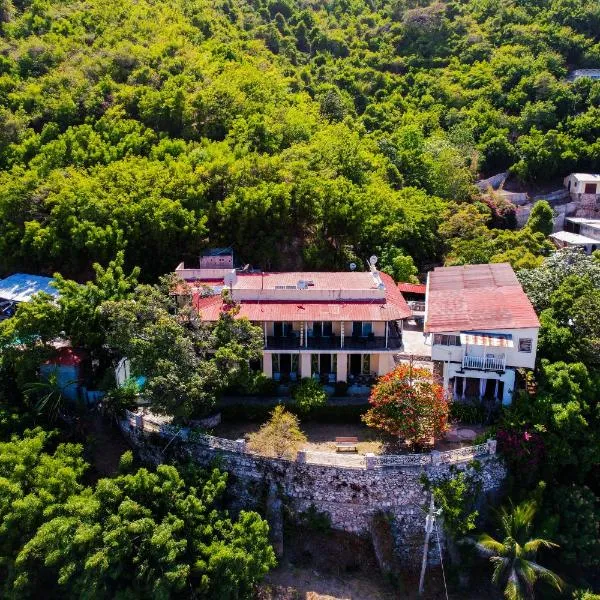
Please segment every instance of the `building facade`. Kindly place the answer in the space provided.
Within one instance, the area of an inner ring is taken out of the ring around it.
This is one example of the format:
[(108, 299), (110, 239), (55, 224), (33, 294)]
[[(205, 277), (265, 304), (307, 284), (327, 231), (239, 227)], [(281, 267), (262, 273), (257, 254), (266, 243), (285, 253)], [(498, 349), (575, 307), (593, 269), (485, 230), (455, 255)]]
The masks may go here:
[(587, 254), (590, 254), (600, 248), (600, 219), (596, 219), (580, 217), (565, 217), (564, 222), (564, 230), (553, 233), (549, 236), (558, 248), (571, 247), (579, 248)]
[[(318, 378), (324, 383), (346, 382), (367, 384), (376, 377), (387, 373), (395, 367), (394, 356), (402, 347), (402, 321), (413, 314), (391, 277), (374, 269), (367, 272), (297, 272), (269, 273), (230, 269), (224, 274), (220, 284), (214, 281), (212, 288), (215, 292), (220, 288), (226, 289), (231, 299), (239, 308), (238, 317), (246, 317), (263, 330), (264, 346), (261, 368), (266, 376), (282, 382), (299, 380), (304, 377)], [(216, 321), (225, 307), (222, 294), (202, 294), (198, 291), (193, 296), (194, 306), (205, 321)], [(178, 268), (177, 274), (198, 289), (205, 284), (204, 273), (197, 271), (193, 280), (184, 276), (193, 270)]]
[(509, 405), (514, 395), (516, 368), (534, 369), (535, 364), (539, 325), (536, 314), (509, 264), (490, 264), (437, 268), (429, 274), (427, 285), (427, 298), (425, 318), (425, 329), (431, 344), (431, 357), (434, 362), (434, 371), (442, 374), (444, 388), (457, 400), (472, 398), (490, 398)]

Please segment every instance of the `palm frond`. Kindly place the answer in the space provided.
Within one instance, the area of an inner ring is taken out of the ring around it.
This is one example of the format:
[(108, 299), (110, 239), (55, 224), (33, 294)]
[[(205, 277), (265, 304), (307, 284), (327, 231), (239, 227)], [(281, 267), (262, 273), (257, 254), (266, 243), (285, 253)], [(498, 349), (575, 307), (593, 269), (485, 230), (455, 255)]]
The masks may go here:
[(526, 554), (531, 554), (535, 555), (540, 547), (551, 548), (556, 548), (560, 546), (555, 543), (545, 539), (541, 538), (535, 538), (528, 541), (524, 544), (523, 549)]
[(531, 568), (536, 574), (539, 579), (546, 582), (559, 591), (562, 591), (565, 586), (564, 582), (557, 574), (533, 561), (528, 561), (528, 563)]
[(480, 535), (475, 544), (476, 548), (480, 551), (480, 553), (486, 556), (493, 556), (495, 555), (504, 556), (506, 552), (506, 548), (504, 544), (496, 540), (489, 535), (485, 533)]

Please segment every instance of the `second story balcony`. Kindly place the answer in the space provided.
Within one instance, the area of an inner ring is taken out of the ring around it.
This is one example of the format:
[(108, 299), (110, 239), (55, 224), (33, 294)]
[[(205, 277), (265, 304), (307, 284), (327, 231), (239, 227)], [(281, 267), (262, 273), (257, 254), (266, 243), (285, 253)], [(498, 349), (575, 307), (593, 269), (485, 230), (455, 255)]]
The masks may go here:
[(370, 334), (365, 336), (355, 336), (351, 335), (345, 336), (336, 335), (315, 337), (311, 335), (302, 341), (296, 331), (295, 333), (284, 336), (267, 336), (265, 349), (274, 350), (329, 350), (333, 351), (338, 350), (363, 350), (367, 351), (380, 350), (398, 350), (402, 348), (402, 337), (397, 333), (389, 333), (387, 337)]
[(463, 358), (463, 368), (468, 369), (484, 370), (501, 371), (505, 371), (506, 363), (506, 358), (504, 354), (497, 355), (493, 354), (489, 354), (477, 356), (465, 354)]

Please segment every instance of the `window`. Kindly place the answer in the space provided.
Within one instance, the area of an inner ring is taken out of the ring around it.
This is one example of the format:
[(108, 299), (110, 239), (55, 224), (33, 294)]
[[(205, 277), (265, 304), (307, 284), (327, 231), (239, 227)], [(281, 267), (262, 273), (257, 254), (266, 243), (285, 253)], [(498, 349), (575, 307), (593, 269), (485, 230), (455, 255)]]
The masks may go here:
[(274, 337), (284, 337), (291, 334), (293, 330), (293, 324), (290, 322), (274, 322)]
[(362, 372), (365, 376), (370, 374), (370, 363), (371, 363), (369, 354), (365, 354), (363, 355), (362, 356)]
[(519, 341), (519, 352), (530, 353), (532, 352), (532, 339), (530, 338), (520, 338)]
[(362, 335), (363, 337), (367, 337), (371, 334), (373, 333), (373, 327), (371, 322), (363, 322), (362, 327)]
[(594, 183), (587, 183), (585, 184), (584, 193), (587, 194), (596, 194), (596, 184)]
[(455, 335), (435, 334), (434, 337), (434, 344), (438, 345), (451, 346), (461, 346), (460, 337)]

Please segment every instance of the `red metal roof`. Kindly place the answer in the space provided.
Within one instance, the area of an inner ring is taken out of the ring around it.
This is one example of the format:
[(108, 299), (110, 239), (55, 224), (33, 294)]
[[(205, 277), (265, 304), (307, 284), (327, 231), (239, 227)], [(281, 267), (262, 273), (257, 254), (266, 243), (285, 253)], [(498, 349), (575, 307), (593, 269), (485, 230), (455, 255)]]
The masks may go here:
[[(385, 300), (363, 300), (332, 302), (324, 301), (241, 301), (238, 317), (246, 317), (252, 321), (313, 321), (317, 320), (332, 321), (382, 321), (399, 320), (411, 316), (411, 311), (391, 277), (381, 272), (381, 278), (386, 288)], [(202, 298), (194, 295), (194, 303), (204, 320), (211, 321), (216, 321), (224, 308), (221, 296), (213, 296)], [(291, 277), (291, 281), (297, 280)]]
[(404, 282), (400, 282), (402, 283), (398, 283), (398, 288), (401, 293), (410, 293), (426, 295), (426, 285), (422, 284), (416, 284)]
[(539, 321), (531, 303), (521, 287), (511, 266), (507, 263), (499, 264), (469, 265), (453, 267), (437, 268), (429, 274), (429, 285), (427, 301), (427, 319), (425, 325), (425, 332), (454, 332), (461, 331), (534, 328), (539, 327)]
[(77, 350), (70, 347), (61, 347), (55, 356), (47, 361), (46, 364), (50, 364), (64, 366), (77, 366), (85, 359), (86, 353), (82, 350)]

